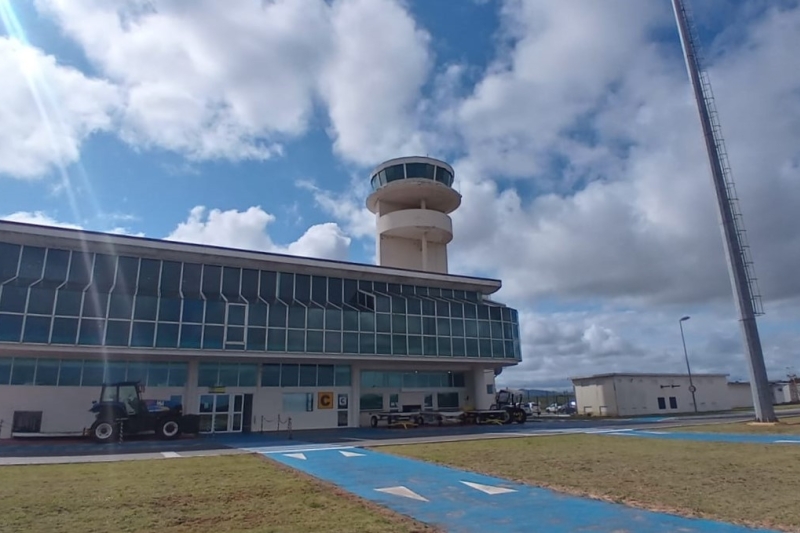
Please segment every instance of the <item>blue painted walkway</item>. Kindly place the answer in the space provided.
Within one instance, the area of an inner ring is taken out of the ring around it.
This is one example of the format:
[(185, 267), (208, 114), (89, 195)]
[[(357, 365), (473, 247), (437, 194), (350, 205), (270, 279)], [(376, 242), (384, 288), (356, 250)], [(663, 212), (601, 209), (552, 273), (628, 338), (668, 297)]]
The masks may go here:
[(331, 482), (352, 493), (423, 522), (437, 525), (453, 533), (504, 533), (540, 531), (550, 533), (573, 533), (586, 532), (601, 533), (624, 532), (672, 533), (678, 531), (685, 533), (739, 533), (761, 531), (708, 520), (691, 519), (636, 509), (620, 505), (566, 495), (501, 479), (357, 448), (322, 449), (317, 448), (264, 453), (269, 457), (323, 480)]
[(719, 433), (669, 432), (650, 430), (623, 430), (604, 432), (599, 434), (611, 436), (624, 436), (661, 439), (670, 440), (681, 440), (703, 442), (719, 442), (740, 443), (759, 444), (800, 445), (800, 436), (784, 435), (727, 434)]

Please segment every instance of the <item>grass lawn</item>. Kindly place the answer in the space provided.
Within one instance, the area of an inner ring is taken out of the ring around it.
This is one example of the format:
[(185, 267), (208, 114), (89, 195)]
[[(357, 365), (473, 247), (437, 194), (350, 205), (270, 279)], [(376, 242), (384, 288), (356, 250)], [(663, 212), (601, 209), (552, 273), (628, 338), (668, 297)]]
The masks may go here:
[(261, 457), (242, 455), (93, 464), (18, 466), (0, 467), (0, 532), (62, 533), (152, 532), (156, 533), (309, 532), (430, 532), (434, 530)]
[(690, 516), (702, 516), (732, 522), (800, 531), (800, 507), (797, 503), (800, 492), (800, 447), (787, 446), (663, 441), (625, 437), (582, 435), (539, 437), (403, 446), (381, 447), (380, 451), (426, 460), (571, 493), (631, 504), (650, 509), (668, 511)]
[(779, 422), (774, 425), (764, 425), (745, 422), (724, 423), (704, 425), (696, 425), (680, 427), (664, 428), (668, 431), (681, 432), (722, 433), (754, 434), (777, 435), (791, 435), (800, 436), (800, 416), (792, 416), (794, 417), (779, 418)]

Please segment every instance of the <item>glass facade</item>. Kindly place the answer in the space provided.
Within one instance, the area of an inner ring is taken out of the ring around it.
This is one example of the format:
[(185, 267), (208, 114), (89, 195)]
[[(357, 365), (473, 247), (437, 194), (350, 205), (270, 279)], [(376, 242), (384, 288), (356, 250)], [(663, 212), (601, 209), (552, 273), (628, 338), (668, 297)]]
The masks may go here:
[(350, 365), (302, 364), (287, 363), (261, 364), (261, 387), (351, 387), (351, 369)]
[(35, 358), (16, 357), (12, 358), (0, 358), (0, 385), (78, 386), (99, 386), (104, 382), (127, 381), (138, 381), (149, 387), (182, 387), (186, 386), (188, 366), (185, 362), (102, 361), (49, 358)]
[(373, 190), (377, 190), (391, 182), (406, 179), (429, 179), (443, 184), (451, 188), (454, 181), (454, 177), (450, 170), (442, 166), (426, 163), (409, 162), (407, 163), (401, 163), (387, 167), (374, 174), (371, 179), (371, 185)]
[(360, 385), (363, 392), (373, 388), (411, 389), (420, 388), (465, 388), (465, 373), (461, 372), (433, 371), (424, 372), (406, 371), (373, 371), (365, 370), (360, 373)]
[(0, 242), (0, 342), (190, 350), (216, 350), (253, 352), (434, 357), (467, 357), (518, 360), (521, 355), (517, 311), (483, 301), (478, 293), (432, 287), (242, 268), (216, 264), (203, 264), (25, 246)]

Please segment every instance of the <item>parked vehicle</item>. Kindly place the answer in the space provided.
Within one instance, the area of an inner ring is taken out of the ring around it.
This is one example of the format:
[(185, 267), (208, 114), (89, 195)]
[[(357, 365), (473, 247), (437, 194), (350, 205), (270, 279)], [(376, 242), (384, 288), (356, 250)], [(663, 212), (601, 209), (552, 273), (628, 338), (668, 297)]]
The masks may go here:
[(558, 413), (571, 415), (577, 413), (577, 405), (575, 401), (571, 401), (566, 404), (561, 405), (558, 409)]
[(121, 435), (139, 434), (153, 432), (161, 439), (177, 439), (185, 429), (187, 417), (182, 414), (182, 405), (141, 399), (143, 388), (138, 382), (119, 382), (110, 384), (103, 384), (99, 401), (94, 401), (90, 411), (96, 414), (96, 418), (90, 429), (90, 435), (97, 443), (109, 443), (119, 441)]
[(535, 402), (529, 402), (524, 404), (523, 403), (523, 408), (528, 416), (541, 416), (541, 410), (539, 404)]
[(546, 407), (546, 412), (549, 413), (554, 414), (559, 412), (559, 408), (562, 407), (557, 403), (552, 403)]
[(498, 410), (505, 410), (507, 414), (506, 423), (515, 422), (521, 424), (527, 420), (528, 414), (522, 401), (522, 392), (509, 389), (502, 389), (497, 392), (495, 396), (495, 404), (490, 408)]

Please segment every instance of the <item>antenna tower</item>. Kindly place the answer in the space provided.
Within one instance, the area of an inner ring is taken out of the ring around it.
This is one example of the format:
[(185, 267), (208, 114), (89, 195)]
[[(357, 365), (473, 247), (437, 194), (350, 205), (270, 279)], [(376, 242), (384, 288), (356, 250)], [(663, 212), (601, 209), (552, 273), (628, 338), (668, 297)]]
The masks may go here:
[(672, 0), (673, 6), (688, 72), (696, 101), (707, 150), (721, 221), (723, 239), (728, 259), (729, 273), (740, 317), (740, 323), (747, 351), (750, 375), (751, 391), (753, 396), (756, 420), (760, 422), (773, 422), (777, 420), (773, 407), (772, 394), (767, 374), (756, 320), (756, 316), (763, 314), (763, 308), (744, 227), (743, 220), (722, 134), (710, 81), (700, 56), (699, 40), (692, 16), (684, 0)]

